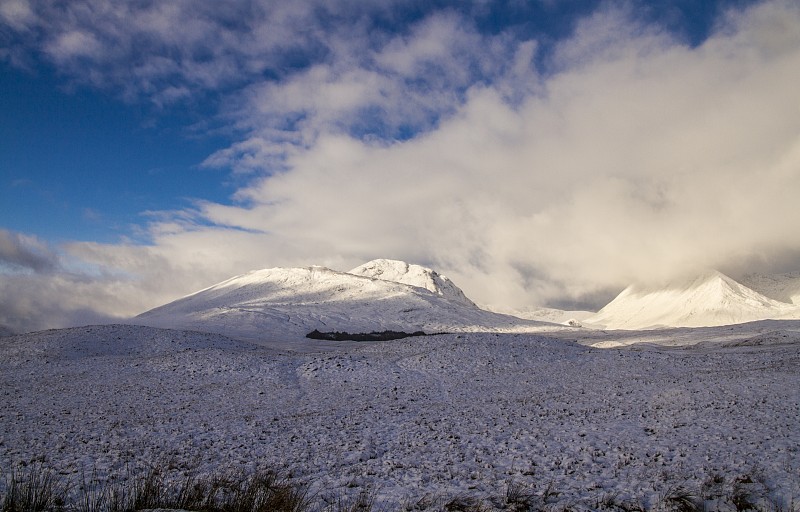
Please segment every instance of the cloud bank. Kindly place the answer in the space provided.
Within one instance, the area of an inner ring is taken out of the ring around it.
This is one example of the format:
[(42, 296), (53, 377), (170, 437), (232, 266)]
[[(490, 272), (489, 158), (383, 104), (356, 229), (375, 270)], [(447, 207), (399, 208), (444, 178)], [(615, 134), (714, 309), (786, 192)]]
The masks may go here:
[[(248, 178), (228, 205), (198, 200), (192, 211), (164, 212), (149, 224), (150, 245), (71, 243), (61, 249), (80, 269), (68, 275), (21, 249), (20, 235), (6, 233), (0, 242), (4, 260), (34, 271), (0, 276), (3, 286), (22, 288), (32, 297), (42, 297), (44, 284), (50, 297), (67, 297), (76, 281), (86, 284), (80, 308), (105, 314), (133, 314), (225, 278), (254, 268), (320, 264), (343, 270), (379, 256), (427, 264), (448, 275), (476, 302), (517, 307), (548, 305), (595, 307), (631, 282), (662, 282), (711, 267), (734, 273), (800, 266), (800, 94), (800, 8), (792, 2), (770, 1), (721, 14), (711, 35), (696, 47), (658, 26), (641, 22), (625, 4), (603, 4), (544, 55), (538, 40), (480, 31), (468, 14), (451, 9), (431, 12), (391, 32), (380, 32), (372, 18), (393, 19), (395, 6), (344, 9), (334, 20), (311, 2), (286, 7), (246, 2), (247, 15), (228, 20), (211, 6), (183, 25), (168, 22), (183, 17), (188, 4), (123, 4), (103, 10), (88, 1), (67, 21), (51, 22), (46, 10), (21, 1), (4, 4), (0, 16), (27, 39), (68, 76), (164, 103), (205, 90), (231, 89), (220, 115), (241, 134), (240, 141), (209, 156), (204, 165), (224, 168)], [(294, 62), (285, 46), (301, 48), (308, 62)], [(125, 72), (121, 70), (143, 44), (144, 56)], [(12, 47), (6, 58), (24, 61), (24, 50)], [(129, 28), (117, 20), (132, 18)]]

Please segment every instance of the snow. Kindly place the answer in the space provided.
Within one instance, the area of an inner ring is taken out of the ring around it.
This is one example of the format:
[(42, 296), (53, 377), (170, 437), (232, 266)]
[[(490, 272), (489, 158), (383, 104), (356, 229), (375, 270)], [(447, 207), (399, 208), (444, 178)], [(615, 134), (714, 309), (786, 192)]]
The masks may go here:
[(783, 302), (800, 305), (800, 272), (790, 272), (792, 273), (774, 274), (758, 274), (754, 273), (746, 275), (740, 281), (746, 286), (770, 298)]
[(499, 313), (513, 316), (524, 319), (545, 322), (569, 325), (583, 325), (584, 321), (597, 313), (591, 311), (575, 310), (563, 310), (554, 308), (540, 307), (522, 309), (491, 305), (484, 308)]
[(598, 348), (613, 348), (631, 346), (643, 347), (654, 346), (661, 348), (689, 348), (699, 346), (709, 346), (718, 348), (751, 345), (774, 345), (800, 343), (800, 323), (796, 320), (764, 320), (725, 326), (701, 327), (675, 327), (647, 330), (617, 330), (583, 329), (577, 334), (573, 332), (550, 332), (548, 336), (577, 341), (582, 344)]
[[(421, 330), (429, 333), (474, 331), (521, 332), (556, 330), (564, 327), (516, 318), (482, 310), (473, 304), (453, 285), (440, 276), (427, 273), (425, 268), (419, 272), (410, 267), (409, 272), (400, 273), (405, 280), (422, 284), (419, 279), (430, 278), (435, 290), (420, 286), (336, 271), (322, 267), (264, 269), (235, 277), (196, 293), (142, 314), (134, 319), (135, 323), (159, 327), (201, 330), (254, 340), (279, 340), (287, 342), (303, 340), (305, 335), (315, 329), (325, 331), (367, 332), (389, 330), (412, 332)], [(353, 269), (361, 273), (383, 275), (380, 270), (396, 270), (391, 264)]]
[(604, 326), (609, 329), (649, 329), (667, 326), (674, 327), (695, 327), (728, 325), (767, 319), (800, 318), (800, 307), (769, 298), (739, 283), (719, 272), (714, 271), (692, 280), (667, 287), (652, 289), (629, 286), (595, 315), (586, 319), (586, 323)]
[[(74, 478), (95, 470), (100, 477), (124, 477), (130, 468), (162, 463), (193, 476), (286, 467), (298, 481), (309, 483), (314, 496), (336, 498), (374, 491), (378, 509), (442, 509), (439, 498), (503, 496), (510, 483), (543, 498), (548, 485), (558, 493), (549, 496), (543, 508), (590, 509), (607, 496), (652, 507), (675, 485), (696, 489), (715, 474), (759, 480), (780, 508), (800, 495), (800, 321), (788, 318), (699, 328), (678, 327), (649, 330), (607, 330), (570, 327), (499, 314), (478, 308), (450, 281), (430, 269), (389, 260), (376, 260), (346, 273), (319, 267), (266, 269), (243, 274), (138, 316), (128, 325), (88, 326), (0, 338), (0, 472), (39, 460)], [(767, 297), (715, 272), (667, 290), (628, 289), (590, 320), (623, 326), (744, 321), (780, 312), (791, 316), (794, 306)], [(444, 334), (382, 342), (331, 342), (304, 338), (310, 330), (366, 332), (390, 329)], [(539, 310), (539, 317), (558, 321), (563, 311)]]
[(350, 270), (350, 274), (401, 283), (426, 289), (438, 295), (453, 301), (469, 306), (476, 306), (473, 302), (467, 298), (463, 291), (459, 288), (448, 278), (429, 268), (396, 260), (382, 259), (376, 259)]
[[(800, 306), (776, 300), (761, 294), (716, 271), (663, 288), (628, 287), (597, 313), (539, 308), (516, 310), (497, 308), (480, 309), (449, 279), (428, 268), (396, 260), (377, 259), (346, 272), (335, 271), (324, 267), (278, 268), (259, 270), (235, 277), (179, 300), (144, 313), (135, 319), (134, 323), (166, 328), (193, 329), (224, 334), (250, 340), (282, 340), (288, 346), (314, 330), (358, 332), (389, 331), (544, 333), (566, 328), (617, 329), (642, 329), (728, 325), (770, 319), (800, 319)], [(771, 280), (764, 278), (758, 282), (776, 294), (792, 293), (794, 282), (790, 276)]]
[[(111, 325), (47, 331), (3, 338), (0, 347), (0, 469), (43, 458), (69, 476), (96, 469), (101, 476), (125, 474), (126, 466), (166, 461), (174, 468), (201, 473), (269, 467), (290, 468), (297, 480), (311, 482), (313, 494), (347, 496), (372, 488), (379, 507), (392, 510), (429, 496), (502, 496), (509, 481), (540, 494), (549, 483), (558, 493), (547, 506), (585, 508), (611, 493), (652, 506), (674, 484), (698, 487), (713, 474), (762, 478), (785, 504), (800, 495), (800, 427), (800, 345), (797, 337), (778, 343), (743, 343), (736, 347), (702, 344), (674, 349), (639, 344), (626, 349), (604, 350), (585, 346), (583, 336), (629, 336), (633, 334), (564, 329), (553, 333), (564, 340), (539, 335), (470, 332), (374, 343), (338, 343), (308, 351), (284, 351), (277, 345), (239, 340), (215, 334), (126, 325)], [(776, 328), (798, 333), (800, 321), (740, 327), (740, 332)], [(725, 336), (727, 328), (683, 329), (698, 336)]]

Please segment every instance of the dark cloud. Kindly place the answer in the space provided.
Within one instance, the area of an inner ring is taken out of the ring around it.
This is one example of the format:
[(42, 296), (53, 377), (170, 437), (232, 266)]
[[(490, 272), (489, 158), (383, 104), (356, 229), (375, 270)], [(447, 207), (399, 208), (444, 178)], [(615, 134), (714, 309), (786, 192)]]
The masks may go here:
[(94, 324), (104, 324), (122, 321), (124, 317), (102, 312), (106, 308), (98, 300), (89, 307), (74, 304), (84, 302), (84, 299), (70, 300), (79, 287), (59, 286), (53, 287), (51, 283), (44, 283), (40, 277), (29, 277), (25, 280), (0, 276), (0, 328), (4, 327), (11, 333), (22, 333), (47, 329)]
[(6, 230), (0, 228), (0, 270), (4, 266), (12, 270), (28, 270), (36, 273), (51, 272), (58, 268), (58, 256), (42, 242), (35, 238)]

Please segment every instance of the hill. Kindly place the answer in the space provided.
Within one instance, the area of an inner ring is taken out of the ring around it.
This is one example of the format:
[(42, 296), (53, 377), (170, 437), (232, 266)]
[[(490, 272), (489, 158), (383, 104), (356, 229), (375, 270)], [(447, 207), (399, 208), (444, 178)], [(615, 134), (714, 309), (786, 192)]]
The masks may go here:
[[(406, 272), (396, 263), (357, 267), (356, 272), (378, 275), (384, 278), (335, 271), (324, 267), (278, 268), (259, 270), (235, 277), (183, 298), (139, 315), (132, 321), (150, 326), (213, 332), (249, 339), (272, 340), (301, 338), (313, 330), (324, 331), (370, 332), (377, 331), (473, 332), (477, 331), (510, 332), (555, 329), (560, 327), (485, 311), (472, 304), (455, 285), (428, 269), (420, 270), (410, 265)], [(415, 285), (383, 279), (387, 277), (399, 277)], [(418, 284), (432, 285), (433, 290)]]
[(800, 307), (769, 298), (739, 283), (720, 272), (713, 271), (699, 277), (662, 288), (646, 288), (630, 286), (621, 292), (618, 296), (595, 315), (586, 319), (587, 323), (601, 325), (609, 329), (645, 329), (659, 327), (699, 327), (727, 325), (767, 319), (800, 318)]

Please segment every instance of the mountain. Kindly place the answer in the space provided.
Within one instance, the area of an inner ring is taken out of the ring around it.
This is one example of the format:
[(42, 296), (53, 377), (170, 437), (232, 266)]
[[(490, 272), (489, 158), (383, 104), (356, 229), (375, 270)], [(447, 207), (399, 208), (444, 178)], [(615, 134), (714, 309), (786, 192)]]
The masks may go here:
[[(403, 272), (403, 265), (381, 263), (356, 271), (379, 275), (384, 278), (335, 271), (324, 267), (277, 268), (254, 271), (238, 276), (137, 316), (134, 323), (152, 326), (213, 332), (241, 338), (276, 341), (301, 338), (313, 330), (358, 333), (389, 330), (412, 332), (421, 330), (427, 332), (466, 332), (470, 331), (515, 332), (552, 329), (557, 327), (482, 310), (471, 304), (457, 287), (437, 274), (419, 271), (408, 264), (409, 271)], [(386, 280), (385, 277), (399, 277), (411, 282), (437, 285), (435, 292), (425, 287)]]
[(800, 272), (790, 272), (792, 273), (772, 274), (757, 274), (755, 273), (746, 275), (739, 281), (743, 284), (763, 295), (778, 301), (800, 305)]
[(579, 310), (563, 310), (554, 308), (542, 307), (533, 307), (522, 309), (491, 305), (486, 307), (491, 311), (514, 316), (518, 318), (537, 321), (561, 324), (573, 326), (582, 326), (584, 321), (588, 318), (596, 314), (595, 312)]
[(355, 268), (347, 272), (354, 275), (400, 283), (425, 289), (444, 298), (472, 307), (477, 307), (474, 303), (466, 297), (462, 290), (446, 277), (429, 268), (396, 260), (382, 259), (376, 259)]
[(15, 334), (13, 330), (8, 327), (4, 325), (0, 324), (0, 337), (11, 336)]
[(692, 280), (659, 289), (651, 289), (634, 286), (628, 287), (595, 315), (586, 319), (586, 323), (601, 325), (609, 329), (644, 329), (658, 327), (697, 327), (727, 325), (767, 319), (786, 318), (800, 318), (800, 308), (765, 296), (741, 284), (719, 272), (713, 271)]

